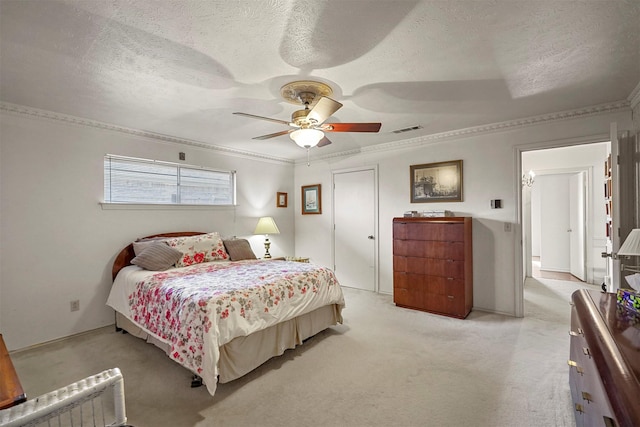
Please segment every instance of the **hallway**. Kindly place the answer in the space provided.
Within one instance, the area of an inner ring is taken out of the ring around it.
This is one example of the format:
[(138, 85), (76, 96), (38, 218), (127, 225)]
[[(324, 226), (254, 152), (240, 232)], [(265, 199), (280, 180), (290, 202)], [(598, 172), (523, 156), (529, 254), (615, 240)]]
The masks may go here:
[(532, 276), (535, 278), (539, 278), (561, 280), (575, 282), (586, 283), (569, 273), (561, 272), (550, 271), (540, 270), (540, 257), (532, 257)]

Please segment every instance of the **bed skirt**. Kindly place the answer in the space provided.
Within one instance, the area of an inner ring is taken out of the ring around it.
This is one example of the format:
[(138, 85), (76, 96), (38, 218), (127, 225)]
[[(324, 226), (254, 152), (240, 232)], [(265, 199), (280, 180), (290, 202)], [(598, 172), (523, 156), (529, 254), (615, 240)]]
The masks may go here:
[[(339, 305), (328, 305), (292, 319), (272, 326), (264, 330), (242, 337), (238, 337), (220, 347), (220, 358), (218, 362), (219, 382), (224, 383), (234, 380), (248, 373), (273, 357), (281, 355), (288, 349), (294, 348), (308, 338), (330, 327), (342, 322), (341, 311)], [(169, 345), (151, 336), (141, 328), (119, 313), (116, 313), (116, 327), (123, 329), (133, 336), (143, 339), (161, 349), (168, 354), (170, 350)]]

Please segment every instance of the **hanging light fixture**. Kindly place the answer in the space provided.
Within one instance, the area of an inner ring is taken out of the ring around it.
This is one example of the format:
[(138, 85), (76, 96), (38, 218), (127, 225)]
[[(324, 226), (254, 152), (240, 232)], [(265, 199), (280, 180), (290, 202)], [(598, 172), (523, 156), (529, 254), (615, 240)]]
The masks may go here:
[(324, 134), (322, 131), (315, 129), (299, 129), (290, 133), (290, 137), (298, 146), (308, 149), (317, 146), (320, 141), (324, 138)]

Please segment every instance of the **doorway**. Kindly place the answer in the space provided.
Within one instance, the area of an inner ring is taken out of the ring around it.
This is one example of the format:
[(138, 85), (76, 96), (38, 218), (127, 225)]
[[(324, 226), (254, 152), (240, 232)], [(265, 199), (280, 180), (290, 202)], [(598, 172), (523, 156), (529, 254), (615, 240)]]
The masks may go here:
[(583, 282), (600, 285), (606, 274), (606, 262), (599, 256), (606, 246), (605, 224), (606, 220), (602, 191), (603, 177), (603, 166), (607, 158), (608, 142), (601, 142), (563, 147), (533, 150), (521, 153), (522, 170), (526, 177), (531, 170), (536, 176), (528, 187), (523, 180), (522, 195), (523, 229), (523, 270), (525, 277), (534, 277)]

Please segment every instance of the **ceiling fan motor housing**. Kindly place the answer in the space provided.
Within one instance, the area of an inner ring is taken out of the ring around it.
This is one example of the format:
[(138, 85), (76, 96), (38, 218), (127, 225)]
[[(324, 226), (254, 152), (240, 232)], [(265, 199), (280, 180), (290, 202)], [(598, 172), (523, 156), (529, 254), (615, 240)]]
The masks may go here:
[(306, 128), (317, 125), (317, 121), (308, 119), (307, 117), (310, 111), (309, 109), (305, 109), (301, 110), (293, 111), (291, 120), (295, 125), (301, 128)]

